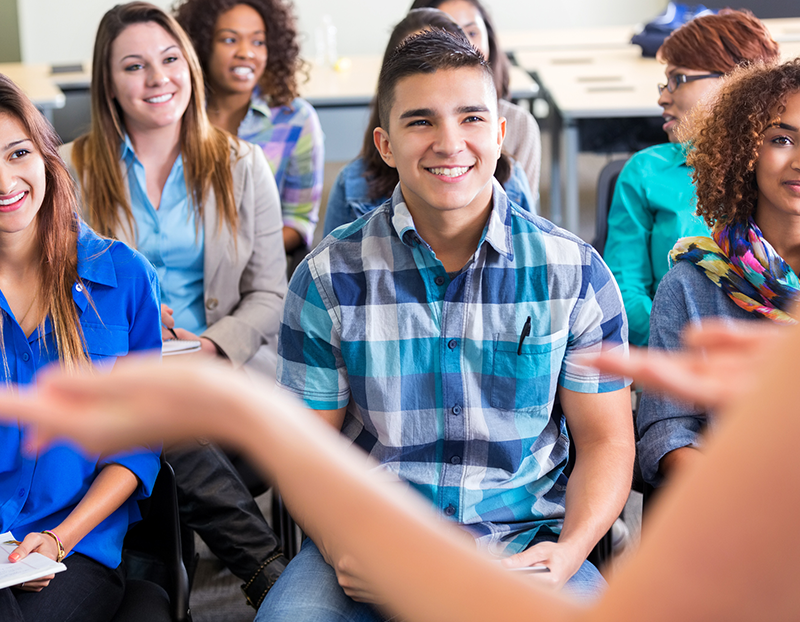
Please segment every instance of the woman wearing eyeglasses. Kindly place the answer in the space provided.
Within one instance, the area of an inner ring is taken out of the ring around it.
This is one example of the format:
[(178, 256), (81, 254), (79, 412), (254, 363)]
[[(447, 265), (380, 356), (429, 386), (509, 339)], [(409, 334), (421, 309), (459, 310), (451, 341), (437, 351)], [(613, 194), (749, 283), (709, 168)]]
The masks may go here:
[(720, 78), (740, 65), (761, 61), (775, 61), (779, 55), (778, 47), (763, 24), (748, 11), (724, 9), (717, 14), (696, 18), (672, 33), (659, 50), (657, 58), (666, 64), (665, 72), (667, 83), (659, 86), (659, 105), (663, 108), (664, 128), (671, 142), (646, 149), (634, 155), (625, 166), (618, 179), (608, 218), (608, 236), (605, 248), (605, 258), (620, 287), (629, 323), (629, 340), (632, 345), (644, 346), (648, 344), (652, 301), (659, 283), (668, 270), (668, 253), (680, 237), (709, 234), (704, 221), (695, 214), (695, 196), (690, 169), (686, 163), (684, 147), (680, 142), (678, 129), (691, 115), (692, 109), (715, 92), (722, 82)]

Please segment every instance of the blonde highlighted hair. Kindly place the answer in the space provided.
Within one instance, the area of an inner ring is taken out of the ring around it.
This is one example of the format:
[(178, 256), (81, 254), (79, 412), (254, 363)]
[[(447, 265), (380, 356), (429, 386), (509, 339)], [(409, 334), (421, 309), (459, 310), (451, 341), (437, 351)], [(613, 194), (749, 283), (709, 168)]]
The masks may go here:
[(72, 158), (80, 180), (86, 220), (103, 236), (118, 237), (122, 226), (127, 226), (132, 235), (136, 235), (135, 221), (126, 193), (119, 162), (121, 147), (125, 134), (123, 113), (114, 98), (111, 70), (111, 50), (114, 40), (130, 25), (144, 23), (155, 23), (164, 29), (177, 43), (188, 64), (192, 96), (182, 119), (180, 141), (187, 192), (197, 211), (198, 218), (202, 221), (204, 199), (212, 187), (216, 197), (220, 226), (227, 224), (234, 233), (238, 224), (231, 169), (231, 138), (228, 133), (213, 126), (205, 113), (205, 96), (202, 71), (191, 42), (174, 18), (156, 6), (145, 2), (131, 2), (116, 6), (105, 14), (99, 25), (94, 47), (91, 92), (92, 117), (90, 132), (75, 141)]

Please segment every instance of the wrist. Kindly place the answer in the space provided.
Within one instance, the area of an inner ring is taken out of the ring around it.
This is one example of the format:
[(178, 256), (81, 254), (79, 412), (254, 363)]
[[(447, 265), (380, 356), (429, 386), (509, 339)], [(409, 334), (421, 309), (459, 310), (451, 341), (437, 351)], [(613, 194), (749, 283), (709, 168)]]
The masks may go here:
[(41, 533), (53, 539), (56, 545), (57, 549), (57, 553), (55, 561), (61, 563), (68, 553), (61, 539), (54, 531), (50, 530), (43, 530)]

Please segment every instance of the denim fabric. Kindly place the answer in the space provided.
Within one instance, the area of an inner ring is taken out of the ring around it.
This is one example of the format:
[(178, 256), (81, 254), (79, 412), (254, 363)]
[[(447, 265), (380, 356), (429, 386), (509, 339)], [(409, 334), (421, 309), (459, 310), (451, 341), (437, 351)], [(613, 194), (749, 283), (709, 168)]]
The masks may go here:
[[(376, 200), (370, 198), (366, 180), (363, 175), (365, 171), (363, 159), (357, 158), (346, 165), (339, 173), (329, 194), (323, 231), (323, 238), (331, 233), (335, 228), (353, 221), (371, 212), (392, 197), (387, 196)], [(509, 199), (524, 210), (536, 214), (536, 205), (525, 172), (519, 164), (514, 162), (511, 176), (504, 188)]]
[[(662, 279), (654, 300), (650, 320), (650, 336), (649, 347), (666, 350), (676, 350), (683, 347), (682, 333), (690, 325), (698, 325), (706, 318), (729, 318), (733, 320), (760, 320), (762, 316), (748, 312), (739, 307), (697, 267), (686, 261), (680, 261)], [(692, 405), (674, 400), (657, 393), (645, 390), (642, 396), (637, 415), (637, 424), (641, 440), (638, 444), (638, 457), (644, 479), (655, 486), (660, 485), (659, 463), (666, 453), (685, 446), (699, 447), (701, 433), (706, 423), (706, 414)]]
[[(383, 622), (389, 619), (371, 605), (357, 602), (348, 597), (339, 585), (333, 568), (326, 563), (313, 541), (306, 539), (299, 553), (291, 562), (267, 596), (256, 617), (254, 622)], [(599, 596), (607, 585), (599, 572), (590, 562), (586, 561), (563, 589), (577, 599), (590, 600)]]
[(112, 618), (123, 598), (125, 581), (122, 568), (111, 569), (102, 564), (80, 554), (73, 554), (64, 561), (67, 570), (56, 575), (49, 585), (40, 592), (29, 592), (8, 588), (0, 591), (0, 619), (4, 621), (47, 622), (107, 622)]

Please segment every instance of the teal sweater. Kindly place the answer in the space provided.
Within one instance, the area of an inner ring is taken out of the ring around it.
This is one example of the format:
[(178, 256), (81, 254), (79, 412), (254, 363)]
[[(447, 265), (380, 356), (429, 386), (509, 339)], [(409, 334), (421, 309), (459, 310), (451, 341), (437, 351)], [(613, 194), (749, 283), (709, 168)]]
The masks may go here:
[(632, 345), (646, 346), (649, 338), (649, 323), (652, 301), (659, 283), (668, 270), (668, 254), (679, 237), (709, 235), (709, 231), (703, 220), (695, 214), (695, 195), (690, 169), (686, 164), (683, 145), (668, 143), (648, 148), (637, 153), (627, 162), (618, 179), (608, 218), (608, 234), (604, 257), (620, 287), (629, 323), (629, 340)]

